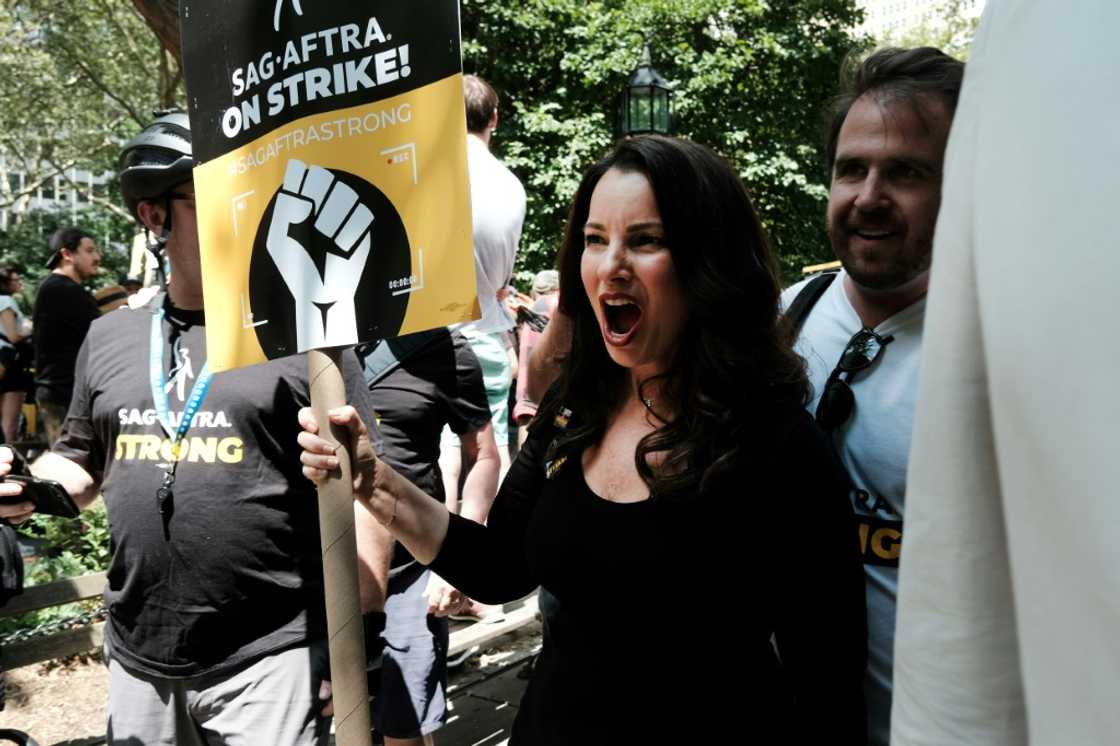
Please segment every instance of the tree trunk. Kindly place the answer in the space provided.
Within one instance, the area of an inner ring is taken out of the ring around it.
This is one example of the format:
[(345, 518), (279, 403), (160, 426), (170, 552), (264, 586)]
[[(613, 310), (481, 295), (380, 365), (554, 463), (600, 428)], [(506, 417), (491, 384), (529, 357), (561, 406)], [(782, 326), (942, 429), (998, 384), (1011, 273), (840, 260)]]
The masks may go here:
[(181, 45), (178, 12), (178, 0), (133, 0), (133, 4), (155, 34), (164, 48), (175, 58), (181, 69)]

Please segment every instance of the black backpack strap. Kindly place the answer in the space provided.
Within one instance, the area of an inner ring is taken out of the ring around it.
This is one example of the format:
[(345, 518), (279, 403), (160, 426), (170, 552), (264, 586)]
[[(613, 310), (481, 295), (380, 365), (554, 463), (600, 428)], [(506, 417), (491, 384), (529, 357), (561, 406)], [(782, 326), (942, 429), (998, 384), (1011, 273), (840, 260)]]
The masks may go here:
[(379, 381), (402, 364), (413, 355), (450, 333), (446, 327), (438, 328), (385, 340), (373, 345), (367, 344), (354, 348), (362, 365), (367, 386), (371, 388)]
[(838, 275), (835, 271), (817, 275), (810, 279), (789, 305), (784, 314), (791, 324), (795, 335), (799, 334), (800, 330), (813, 307)]

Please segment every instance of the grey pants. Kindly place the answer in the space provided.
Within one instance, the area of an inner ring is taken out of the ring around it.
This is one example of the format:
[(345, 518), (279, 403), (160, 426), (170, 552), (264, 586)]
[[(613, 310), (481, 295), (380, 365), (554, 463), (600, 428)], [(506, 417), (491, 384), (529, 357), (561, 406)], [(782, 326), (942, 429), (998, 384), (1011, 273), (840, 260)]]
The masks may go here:
[(312, 656), (318, 654), (318, 649), (301, 646), (267, 656), (234, 671), (183, 679), (174, 679), (151, 676), (127, 668), (110, 656), (108, 665), (110, 674), (107, 733), (109, 746), (258, 746), (262, 744), (281, 746), (324, 746), (328, 743), (330, 719), (318, 717), (323, 705), (317, 698), (321, 678), (311, 670), (322, 670), (325, 666), (311, 666)]
[(416, 561), (391, 572), (388, 584), (388, 595), (385, 602), (386, 626), (382, 634), (384, 645), (378, 693), (372, 704), (373, 724), (383, 735), (400, 739), (414, 738), (433, 733), (445, 723), (447, 710), (446, 695), (447, 679), (448, 619), (427, 615), (427, 599), (422, 596), (431, 573)]

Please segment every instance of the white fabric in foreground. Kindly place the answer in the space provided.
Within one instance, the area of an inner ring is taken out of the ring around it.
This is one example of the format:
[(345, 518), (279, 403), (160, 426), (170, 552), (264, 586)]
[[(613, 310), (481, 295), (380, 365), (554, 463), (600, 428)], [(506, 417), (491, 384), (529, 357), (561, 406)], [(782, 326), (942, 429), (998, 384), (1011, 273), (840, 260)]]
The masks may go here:
[(991, 0), (979, 30), (950, 138), (927, 313), (920, 392), (910, 459), (896, 635), (892, 743), (896, 746), (1074, 746), (1116, 743), (1120, 723), (1120, 519), (1118, 427), (1120, 423), (1120, 313), (1115, 309), (1120, 268), (1120, 96), (1120, 56), (1115, 39), (1120, 7), (1115, 0)]

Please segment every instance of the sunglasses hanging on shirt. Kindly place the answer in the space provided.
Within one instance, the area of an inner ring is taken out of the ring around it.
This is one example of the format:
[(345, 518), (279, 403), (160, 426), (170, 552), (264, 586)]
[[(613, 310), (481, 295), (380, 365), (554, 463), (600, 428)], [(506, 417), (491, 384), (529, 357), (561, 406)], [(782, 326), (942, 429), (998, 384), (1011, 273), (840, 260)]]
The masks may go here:
[(865, 327), (854, 334), (846, 346), (837, 364), (827, 379), (815, 413), (816, 420), (826, 431), (831, 432), (845, 424), (853, 413), (855, 404), (854, 395), (848, 383), (854, 374), (869, 367), (879, 358), (886, 346), (894, 339), (893, 335), (882, 337), (873, 330)]

